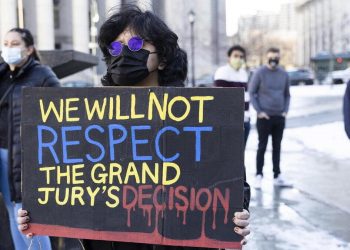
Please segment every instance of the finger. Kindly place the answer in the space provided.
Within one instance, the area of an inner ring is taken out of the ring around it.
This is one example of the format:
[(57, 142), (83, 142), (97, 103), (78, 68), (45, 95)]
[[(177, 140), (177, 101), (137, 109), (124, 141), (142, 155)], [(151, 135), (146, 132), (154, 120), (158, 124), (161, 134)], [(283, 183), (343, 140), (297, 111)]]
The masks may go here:
[(235, 218), (242, 220), (248, 220), (250, 217), (250, 213), (246, 210), (245, 209), (241, 212), (236, 212), (234, 215)]
[(22, 232), (28, 229), (29, 228), (28, 224), (20, 224), (22, 225), (18, 225), (19, 232), (20, 231)]
[(30, 233), (25, 236), (29, 239), (33, 237), (34, 235), (31, 233)]
[(239, 243), (243, 246), (246, 245), (248, 241), (247, 240), (246, 238), (242, 238), (244, 239)]
[(17, 217), (17, 223), (19, 224), (23, 224), (27, 222), (29, 222), (30, 219), (29, 216), (24, 216), (26, 217)]
[(25, 209), (24, 211), (22, 208), (18, 210), (18, 215), (19, 217), (23, 217), (29, 214), (28, 213)]
[(249, 221), (247, 220), (241, 220), (237, 218), (236, 218), (232, 221), (234, 222), (236, 226), (244, 228), (248, 226), (249, 226)]
[(250, 234), (250, 230), (248, 228), (244, 228), (242, 229), (238, 227), (235, 227), (234, 230), (236, 233), (244, 237)]
[(268, 119), (269, 117), (266, 113), (262, 113), (262, 117)]

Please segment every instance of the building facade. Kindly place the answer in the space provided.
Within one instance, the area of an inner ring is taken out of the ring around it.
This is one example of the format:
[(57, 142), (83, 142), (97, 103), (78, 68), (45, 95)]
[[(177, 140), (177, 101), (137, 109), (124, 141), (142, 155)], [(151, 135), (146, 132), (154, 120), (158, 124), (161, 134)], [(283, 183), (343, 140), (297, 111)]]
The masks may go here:
[[(179, 37), (180, 46), (188, 53), (189, 65), (190, 70), (192, 64), (191, 51), (191, 34), (188, 14), (192, 9), (195, 13), (194, 33), (195, 55), (195, 79), (212, 74), (218, 66), (226, 62), (226, 50), (230, 42), (226, 35), (225, 0), (195, 0), (191, 1), (181, 0), (168, 1), (164, 0), (0, 0), (0, 37), (1, 41), (6, 32), (13, 27), (21, 26), (29, 29), (33, 33), (36, 45), (39, 50), (74, 50), (97, 55), (101, 59), (98, 66), (62, 80), (62, 82), (76, 80), (99, 83), (99, 79), (106, 69), (96, 42), (99, 28), (109, 15), (118, 9), (121, 4), (128, 3), (137, 4), (141, 9), (153, 11), (162, 18)], [(189, 79), (193, 76), (189, 69)]]
[(193, 10), (195, 14), (194, 31), (194, 44), (195, 56), (194, 60), (195, 66), (195, 79), (209, 79), (213, 75), (218, 66), (225, 64), (227, 61), (226, 51), (231, 44), (229, 39), (226, 35), (226, 17), (225, 0), (194, 0), (190, 1), (184, 0), (163, 1), (163, 14), (161, 15), (169, 26), (179, 37), (180, 46), (188, 53), (189, 65), (189, 80), (192, 76), (191, 67), (193, 62), (191, 56), (191, 33), (188, 13)]
[(238, 23), (238, 32), (234, 37), (234, 41), (243, 45), (248, 51), (248, 64), (253, 67), (261, 65), (265, 63), (265, 58), (266, 50), (271, 47), (277, 47), (281, 49), (281, 64), (287, 67), (296, 65), (297, 32), (297, 23), (294, 3), (282, 4), (279, 13), (272, 13), (264, 11), (260, 11), (255, 14), (240, 17)]
[(311, 65), (311, 59), (319, 55), (329, 55), (350, 52), (350, 1), (346, 0), (297, 0), (298, 30), (298, 36), (300, 36), (298, 40), (298, 63), (301, 65)]

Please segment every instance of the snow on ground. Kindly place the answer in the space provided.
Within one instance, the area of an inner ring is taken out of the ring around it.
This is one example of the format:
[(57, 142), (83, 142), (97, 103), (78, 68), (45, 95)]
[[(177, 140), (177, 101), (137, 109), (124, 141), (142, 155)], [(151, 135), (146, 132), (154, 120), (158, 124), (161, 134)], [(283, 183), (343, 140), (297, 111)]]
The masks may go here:
[(294, 86), (290, 88), (290, 92), (292, 97), (296, 96), (297, 97), (320, 97), (325, 96), (323, 97), (336, 96), (340, 96), (344, 95), (346, 86), (346, 84), (341, 84), (339, 85), (320, 85), (300, 86)]
[(345, 92), (346, 85), (344, 84), (342, 85), (333, 85), (335, 86), (327, 85), (301, 86), (293, 87), (290, 88), (291, 96), (291, 103), (290, 107), (289, 118), (311, 115), (317, 113), (330, 111), (335, 110), (342, 110), (342, 104), (343, 96)]
[[(345, 134), (343, 121), (335, 121), (331, 123), (307, 127), (303, 127), (287, 129), (284, 135), (300, 143), (307, 148), (330, 156), (337, 159), (350, 159), (350, 141)], [(342, 111), (343, 96), (345, 92), (346, 84), (341, 85), (336, 85), (332, 86), (328, 85), (303, 86), (291, 88), (292, 103), (289, 117), (307, 116), (312, 114), (334, 110)], [(314, 103), (310, 100), (310, 106), (305, 106), (308, 102), (308, 98), (313, 99)], [(314, 101), (319, 99), (319, 101)]]
[(345, 159), (350, 159), (350, 141), (347, 137), (344, 130), (344, 126), (343, 122), (334, 122), (332, 123), (326, 124), (308, 127), (303, 127), (290, 129), (286, 129), (285, 136), (304, 145), (307, 148), (328, 155), (333, 158), (344, 160)]

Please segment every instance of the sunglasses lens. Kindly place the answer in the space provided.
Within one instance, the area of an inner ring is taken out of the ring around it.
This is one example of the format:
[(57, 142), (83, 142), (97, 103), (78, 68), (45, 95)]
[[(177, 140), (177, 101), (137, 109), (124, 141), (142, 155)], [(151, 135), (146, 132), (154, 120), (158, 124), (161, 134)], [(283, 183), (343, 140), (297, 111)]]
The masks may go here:
[(143, 39), (139, 37), (135, 37), (137, 36), (133, 37), (128, 41), (128, 46), (131, 51), (139, 51), (143, 46)]
[(110, 54), (113, 56), (119, 56), (121, 54), (122, 48), (123, 47), (121, 43), (117, 41), (115, 41), (110, 44), (110, 48), (108, 49)]

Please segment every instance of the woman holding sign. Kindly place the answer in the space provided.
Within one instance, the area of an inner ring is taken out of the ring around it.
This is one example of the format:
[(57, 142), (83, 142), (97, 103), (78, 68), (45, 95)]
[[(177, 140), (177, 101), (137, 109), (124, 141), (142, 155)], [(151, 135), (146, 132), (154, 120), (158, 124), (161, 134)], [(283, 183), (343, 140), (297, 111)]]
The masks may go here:
[[(59, 81), (53, 72), (48, 67), (42, 66), (34, 45), (33, 37), (28, 29), (14, 28), (7, 33), (4, 38), (1, 55), (4, 61), (0, 66), (0, 167), (0, 191), (3, 195), (10, 220), (11, 235), (16, 249), (20, 250), (29, 248), (31, 241), (18, 231), (16, 223), (16, 217), (17, 211), (21, 206), (21, 157), (20, 134), (21, 106), (21, 89), (24, 87), (54, 87), (59, 85)], [(48, 237), (38, 237), (32, 240), (32, 249), (51, 249), (50, 241)]]
[[(99, 37), (99, 45), (103, 53), (107, 67), (107, 72), (102, 81), (103, 86), (131, 86), (135, 87), (146, 86), (169, 86), (182, 87), (187, 74), (187, 57), (185, 52), (179, 48), (177, 35), (168, 28), (165, 23), (152, 13), (148, 11), (143, 12), (135, 6), (123, 7), (121, 11), (111, 16), (101, 27)], [(143, 244), (86, 240), (83, 241), (86, 250), (101, 249), (120, 249), (124, 250), (131, 249), (193, 249), (188, 247), (158, 246)], [(234, 215), (233, 221), (237, 226), (232, 223), (232, 235), (235, 232), (243, 237), (249, 234), (248, 224), (249, 214), (247, 210), (249, 205), (249, 186), (247, 186), (244, 205), (245, 210)], [(19, 214), (19, 228), (22, 230), (29, 225), (25, 221), (30, 218), (25, 215), (26, 211), (21, 210)], [(246, 241), (244, 237), (241, 244), (245, 244)]]

